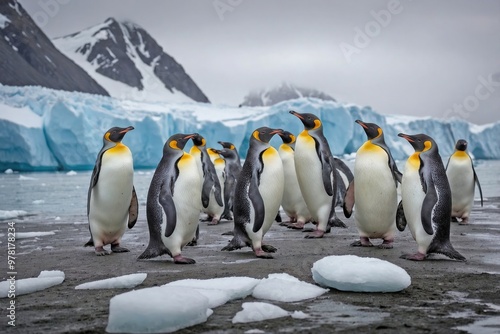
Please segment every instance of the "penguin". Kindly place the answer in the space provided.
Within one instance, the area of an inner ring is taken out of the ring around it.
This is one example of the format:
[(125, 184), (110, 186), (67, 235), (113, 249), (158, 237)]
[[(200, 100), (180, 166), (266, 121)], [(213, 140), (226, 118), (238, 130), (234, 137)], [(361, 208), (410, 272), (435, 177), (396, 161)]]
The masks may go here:
[(236, 184), (234, 203), (234, 221), (233, 238), (226, 247), (221, 250), (230, 251), (246, 246), (250, 246), (258, 258), (272, 258), (271, 253), (276, 252), (276, 248), (262, 243), (263, 237), (272, 225), (282, 200), (284, 187), (284, 175), (282, 162), (276, 149), (268, 143), (274, 135), (281, 133), (282, 129), (273, 129), (266, 127), (261, 127), (252, 132), (250, 143), (244, 164)]
[(146, 212), (150, 237), (149, 243), (145, 251), (140, 255), (138, 259), (149, 259), (165, 254), (169, 254), (176, 264), (194, 264), (195, 260), (182, 256), (181, 251), (184, 246), (194, 239), (198, 225), (198, 221), (202, 206), (201, 196), (202, 182), (196, 160), (192, 155), (183, 151), (188, 140), (195, 138), (198, 134), (174, 134), (166, 142), (163, 149), (163, 156), (158, 165), (152, 178), (148, 193)]
[(321, 120), (313, 114), (290, 111), (291, 114), (299, 118), (304, 125), (304, 129), (297, 138), (296, 142), (294, 159), (297, 176), (300, 188), (305, 201), (314, 221), (317, 221), (317, 226), (313, 233), (307, 234), (305, 238), (322, 238), (327, 231), (328, 226), (346, 227), (343, 222), (338, 219), (335, 212), (335, 207), (338, 203), (338, 181), (340, 177), (337, 169), (328, 143), (324, 135)]
[(135, 128), (130, 126), (125, 128), (115, 127), (110, 128), (103, 136), (103, 146), (97, 157), (91, 178), (87, 200), (87, 214), (89, 223), (90, 239), (84, 246), (94, 246), (96, 255), (100, 256), (111, 254), (102, 247), (111, 243), (111, 251), (115, 253), (128, 252), (128, 248), (120, 247), (121, 239), (127, 227), (132, 228), (136, 223), (138, 216), (138, 203), (133, 181), (133, 158), (130, 149), (121, 142), (126, 133)]
[(222, 187), (215, 168), (214, 164), (211, 159), (206, 147), (206, 140), (201, 135), (197, 134), (192, 138), (193, 144), (194, 144), (189, 153), (194, 157), (197, 163), (199, 172), (202, 179), (202, 190), (201, 194), (203, 207), (202, 211), (212, 217), (211, 225), (216, 225), (219, 221), (221, 215), (224, 209), (224, 203), (222, 197)]
[(233, 220), (232, 209), (233, 211), (233, 204), (234, 192), (236, 184), (238, 178), (242, 168), (241, 164), (240, 157), (236, 148), (232, 143), (228, 142), (218, 141), (219, 144), (222, 145), (223, 149), (219, 151), (219, 154), (223, 156), (226, 165), (225, 170), (225, 174), (226, 176), (224, 184), (224, 211), (221, 218), (229, 220)]
[(412, 235), (418, 246), (418, 253), (401, 255), (401, 258), (418, 261), (424, 260), (431, 253), (437, 253), (445, 255), (452, 259), (465, 261), (465, 257), (455, 250), (450, 241), (450, 224), (452, 201), (450, 188), (445, 169), (436, 143), (430, 136), (423, 134), (410, 135), (399, 132), (398, 136), (404, 138), (412, 145), (415, 151), (406, 162), (401, 184), (401, 190), (402, 200), (397, 212), (398, 229), (403, 229), (408, 224)]
[(470, 213), (474, 203), (474, 188), (476, 183), (479, 190), (481, 201), (481, 206), (483, 206), (483, 199), (482, 190), (470, 156), (466, 151), (468, 143), (463, 139), (459, 139), (456, 144), (455, 151), (450, 157), (447, 163), (446, 172), (450, 185), (452, 196), (452, 210), (451, 217), (456, 220), (457, 218), (461, 219), (460, 224), (467, 224), (469, 221)]
[(365, 143), (357, 150), (354, 171), (355, 186), (348, 188), (354, 192), (354, 202), (356, 206), (355, 215), (355, 221), (360, 237), (359, 241), (354, 242), (350, 246), (361, 246), (368, 247), (373, 246), (369, 239), (379, 238), (384, 239), (379, 248), (389, 249), (393, 247), (393, 242), (396, 229), (395, 219), (398, 205), (397, 188), (398, 182), (401, 182), (402, 175), (398, 169), (389, 149), (385, 143), (383, 130), (376, 124), (363, 122), (358, 120), (354, 121), (363, 128), (367, 136)]
[(284, 190), (283, 199), (281, 205), (284, 211), (290, 218), (290, 223), (285, 226), (295, 229), (302, 229), (306, 223), (312, 219), (311, 215), (303, 198), (299, 185), (295, 168), (294, 158), (296, 137), (291, 133), (287, 131), (284, 131), (279, 134), (283, 142), (278, 149), (279, 155), (283, 163), (284, 175)]

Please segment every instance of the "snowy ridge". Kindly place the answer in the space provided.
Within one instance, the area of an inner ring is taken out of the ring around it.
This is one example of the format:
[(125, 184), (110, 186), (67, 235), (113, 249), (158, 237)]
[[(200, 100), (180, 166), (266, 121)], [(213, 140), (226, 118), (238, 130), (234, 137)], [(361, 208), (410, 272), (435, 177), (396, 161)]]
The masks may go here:
[[(251, 132), (261, 126), (282, 128), (296, 134), (303, 130), (303, 124), (287, 112), (291, 110), (314, 113), (322, 119), (325, 135), (329, 141), (333, 154), (340, 156), (349, 155), (356, 151), (366, 139), (363, 129), (355, 123), (356, 119), (376, 123), (383, 128), (386, 142), (396, 160), (403, 160), (414, 151), (408, 143), (397, 136), (398, 132), (411, 133), (426, 133), (435, 139), (444, 160), (453, 152), (456, 140), (463, 138), (469, 142), (469, 152), (477, 159), (500, 159), (500, 122), (479, 127), (462, 120), (446, 120), (411, 118), (379, 115), (370, 108), (310, 98), (304, 98), (282, 102), (270, 107), (244, 107), (238, 108), (221, 105), (215, 106), (203, 103), (186, 103), (138, 102), (82, 93), (60, 91), (37, 87), (13, 87), (0, 85), (0, 125), (3, 129), (0, 133), (0, 170), (10, 169), (23, 171), (44, 170), (84, 170), (93, 168), (97, 154), (102, 145), (102, 137), (105, 131), (114, 126), (134, 126), (135, 130), (125, 137), (124, 142), (133, 152), (135, 168), (155, 168), (160, 160), (164, 143), (172, 134), (198, 132), (206, 138), (208, 146), (218, 147), (217, 141), (230, 141), (236, 145), (241, 155), (245, 157)], [(27, 118), (35, 120), (25, 127), (23, 120)], [(276, 146), (280, 144), (279, 138), (273, 138), (272, 144)]]
[(202, 102), (210, 102), (186, 73), (182, 67), (171, 57), (167, 55), (151, 36), (145, 30), (135, 23), (127, 21), (119, 22), (112, 18), (108, 18), (105, 22), (70, 35), (54, 39), (53, 43), (63, 53), (86, 71), (95, 80), (109, 92), (112, 97), (148, 101), (189, 102), (197, 101)]

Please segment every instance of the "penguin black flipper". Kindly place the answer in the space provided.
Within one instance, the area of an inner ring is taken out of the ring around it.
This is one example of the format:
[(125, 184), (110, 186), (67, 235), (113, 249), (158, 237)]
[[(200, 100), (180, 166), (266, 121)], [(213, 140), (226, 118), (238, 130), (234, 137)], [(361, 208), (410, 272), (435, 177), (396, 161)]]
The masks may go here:
[(213, 187), (213, 180), (210, 174), (204, 172), (203, 182), (202, 189), (202, 204), (204, 208), (207, 208), (209, 204), (209, 198), (211, 190)]
[(332, 177), (333, 169), (330, 154), (325, 148), (321, 147), (320, 143), (315, 139), (315, 143), (316, 151), (322, 166), (322, 176), (324, 187), (326, 192), (329, 196), (333, 196)]
[(473, 165), (472, 164), (472, 168), (474, 176), (474, 180), (477, 186), (480, 193), (481, 203), (481, 207), (483, 207), (483, 196), (481, 186), (478, 178)]
[(407, 225), (407, 221), (404, 212), (403, 204), (402, 199), (399, 203), (396, 214), (396, 225), (398, 230), (402, 232), (403, 231), (404, 231)]
[(264, 202), (258, 188), (259, 184), (258, 183), (258, 179), (260, 179), (260, 175), (251, 178), (251, 181), (249, 185), (249, 197), (252, 203), (253, 208), (255, 217), (254, 218), (254, 222), (252, 231), (255, 233), (261, 229), (263, 225), (265, 216), (265, 209)]
[(130, 229), (134, 226), (137, 221), (138, 217), (138, 207), (139, 209), (138, 201), (135, 189), (135, 187), (133, 187), (132, 193), (132, 197), (129, 209), (128, 229), (129, 228)]
[(87, 200), (87, 216), (89, 215), (90, 209), (90, 200), (92, 188), (97, 184), (99, 177), (101, 167), (102, 163), (102, 157), (104, 153), (107, 149), (102, 148), (97, 157), (96, 161), (91, 178), (90, 187), (89, 185)]
[(167, 183), (162, 184), (160, 191), (159, 198), (159, 202), (162, 207), (164, 212), (166, 216), (166, 227), (164, 235), (167, 237), (171, 236), (175, 229), (176, 225), (176, 219), (177, 215), (176, 212), (176, 208), (173, 199), (171, 186), (172, 184), (171, 180), (167, 180)]
[(371, 141), (385, 151), (388, 157), (388, 164), (394, 179), (397, 188), (397, 182), (401, 183), (402, 181), (402, 173), (399, 171), (394, 159), (393, 159), (392, 155), (383, 138), (384, 137), (378, 137), (376, 138)]
[(335, 164), (335, 166), (338, 171), (343, 173), (347, 177), (349, 184), (354, 180), (354, 176), (352, 172), (346, 164), (340, 159), (336, 157), (333, 157), (333, 160)]
[(432, 221), (433, 211), (438, 199), (437, 193), (433, 183), (429, 185), (426, 185), (426, 194), (422, 204), (421, 215), (421, 219), (424, 230), (427, 234), (432, 235), (434, 232), (432, 225)]

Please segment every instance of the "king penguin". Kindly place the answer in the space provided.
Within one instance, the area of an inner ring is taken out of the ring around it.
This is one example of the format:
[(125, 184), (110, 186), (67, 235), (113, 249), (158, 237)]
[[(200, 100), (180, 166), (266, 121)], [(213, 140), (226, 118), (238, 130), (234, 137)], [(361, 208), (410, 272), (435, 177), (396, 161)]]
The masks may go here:
[(409, 226), (412, 235), (418, 246), (418, 251), (414, 254), (405, 254), (400, 258), (419, 261), (423, 260), (431, 253), (437, 253), (445, 255), (453, 259), (465, 261), (464, 257), (454, 249), (450, 241), (451, 192), (445, 169), (435, 141), (429, 136), (424, 134), (410, 135), (401, 133), (397, 135), (406, 139), (416, 151), (407, 159), (401, 185), (402, 200), (400, 205), (402, 209), (397, 211), (397, 221), (402, 222), (400, 230), (404, 229), (406, 221)]
[(339, 192), (338, 183), (340, 176), (337, 169), (328, 143), (323, 133), (322, 123), (320, 119), (313, 114), (290, 111), (291, 114), (299, 118), (304, 126), (304, 130), (301, 132), (296, 141), (294, 161), (300, 188), (305, 201), (314, 221), (317, 221), (317, 226), (313, 233), (307, 234), (305, 238), (322, 238), (327, 229), (328, 225), (332, 226), (347, 227), (336, 216), (335, 211), (335, 207), (338, 203), (337, 197)]
[(224, 148), (218, 152), (222, 155), (225, 161), (225, 174), (226, 176), (224, 184), (224, 211), (221, 218), (229, 220), (233, 220), (233, 213), (232, 215), (234, 194), (236, 183), (242, 168), (241, 163), (240, 157), (236, 148), (233, 144), (229, 142), (219, 141), (218, 143)]
[(282, 203), (281, 205), (286, 214), (290, 217), (290, 222), (285, 226), (295, 229), (303, 229), (304, 225), (312, 219), (311, 215), (308, 209), (301, 192), (296, 173), (294, 158), (296, 137), (291, 133), (287, 131), (284, 131), (279, 134), (283, 141), (278, 150), (281, 159), (283, 164), (284, 174), (284, 191)]
[(199, 172), (202, 179), (202, 190), (201, 194), (203, 207), (202, 211), (212, 217), (211, 224), (217, 224), (224, 209), (224, 203), (222, 197), (222, 187), (215, 168), (214, 164), (211, 159), (206, 147), (206, 140), (201, 135), (197, 134), (192, 139), (194, 145), (189, 152), (195, 159), (197, 163)]
[(456, 218), (462, 219), (461, 220), (460, 224), (467, 224), (469, 221), (470, 215), (474, 202), (474, 193), (475, 183), (477, 184), (480, 194), (481, 202), (481, 206), (483, 206), (483, 199), (482, 190), (476, 173), (474, 168), (472, 159), (466, 151), (468, 143), (463, 138), (457, 141), (455, 148), (455, 152), (449, 158), (446, 168), (446, 172), (450, 185), (452, 196), (452, 212), (451, 217), (456, 220)]
[(398, 205), (397, 190), (397, 184), (401, 181), (402, 175), (399, 171), (389, 149), (385, 143), (383, 130), (376, 124), (363, 122), (358, 120), (354, 121), (363, 128), (367, 136), (367, 141), (357, 150), (354, 171), (354, 187), (350, 187), (354, 192), (354, 201), (356, 206), (355, 215), (356, 226), (361, 239), (351, 244), (351, 246), (373, 246), (369, 239), (382, 238), (384, 242), (378, 247), (387, 249), (392, 248), (396, 227), (395, 219)]
[(230, 251), (247, 246), (251, 247), (258, 258), (272, 258), (271, 252), (275, 252), (276, 248), (262, 243), (263, 237), (274, 221), (282, 200), (284, 187), (284, 181), (283, 166), (277, 150), (268, 143), (275, 134), (279, 134), (283, 130), (263, 127), (254, 130), (250, 138), (250, 144), (245, 161), (236, 185), (234, 203), (234, 223), (233, 238), (227, 246), (221, 250)]
[(202, 181), (200, 176), (196, 159), (191, 155), (183, 151), (187, 141), (193, 138), (198, 134), (174, 134), (166, 142), (163, 149), (163, 156), (156, 169), (151, 182), (148, 193), (146, 211), (150, 237), (149, 243), (145, 251), (140, 255), (138, 259), (147, 259), (156, 257), (167, 253), (173, 258), (175, 263), (182, 264), (194, 264), (194, 260), (181, 255), (182, 248), (194, 238), (197, 229), (200, 212), (202, 207), (201, 198)]
[(96, 255), (100, 256), (110, 254), (102, 247), (111, 243), (111, 251), (117, 253), (130, 251), (119, 244), (127, 226), (131, 228), (135, 225), (138, 215), (138, 203), (133, 181), (133, 158), (130, 149), (121, 142), (125, 135), (134, 128), (130, 126), (126, 128), (114, 127), (106, 132), (103, 137), (103, 146), (98, 155), (89, 186), (87, 202), (87, 213), (91, 238), (84, 246), (94, 246)]

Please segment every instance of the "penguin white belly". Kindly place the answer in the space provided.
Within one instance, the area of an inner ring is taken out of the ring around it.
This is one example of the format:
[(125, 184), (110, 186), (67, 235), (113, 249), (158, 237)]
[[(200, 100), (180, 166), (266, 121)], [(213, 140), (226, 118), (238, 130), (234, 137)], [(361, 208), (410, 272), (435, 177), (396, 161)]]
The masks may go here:
[(372, 238), (380, 238), (393, 237), (396, 229), (395, 221), (397, 206), (397, 191), (394, 179), (388, 164), (388, 157), (386, 153), (383, 149), (377, 146), (373, 150), (361, 152), (359, 149), (356, 158), (354, 172), (355, 180), (355, 215), (356, 225), (361, 236)]
[(452, 195), (452, 217), (468, 217), (474, 202), (474, 174), (471, 162), (467, 155), (466, 159), (452, 157), (449, 162), (446, 173), (449, 181)]
[(322, 165), (316, 152), (315, 143), (312, 138), (301, 134), (298, 138), (296, 143), (295, 158), (295, 166), (300, 189), (306, 204), (313, 219), (318, 222), (318, 227), (325, 231), (328, 222), (332, 203), (332, 197), (325, 192), (322, 176)]
[(247, 224), (245, 227), (247, 233), (253, 243), (254, 248), (260, 247), (259, 243), (261, 243), (262, 238), (272, 225), (273, 223), (282, 201), (284, 186), (284, 175), (282, 162), (277, 151), (273, 147), (269, 147), (262, 155), (263, 167), (260, 177), (259, 192), (264, 203), (265, 213), (263, 225), (261, 229), (255, 233), (253, 231), (253, 224)]
[(425, 194), (422, 188), (418, 168), (416, 169), (412, 166), (408, 167), (408, 162), (403, 175), (401, 188), (403, 205), (405, 217), (413, 237), (416, 241), (418, 246), (418, 251), (423, 254), (426, 254), (429, 246), (434, 236), (427, 234), (423, 228), (421, 218), (422, 203), (425, 197)]
[(125, 232), (128, 221), (129, 209), (131, 201), (133, 188), (133, 160), (130, 152), (127, 148), (128, 154), (122, 154), (118, 157), (114, 154), (109, 154), (105, 152), (102, 157), (102, 161), (97, 184), (93, 188), (91, 192), (89, 216), (89, 221), (90, 227), (96, 246), (104, 245), (112, 243), (120, 239)]
[(176, 210), (176, 225), (174, 231), (169, 237), (165, 237), (166, 221), (166, 217), (164, 214), (161, 232), (163, 242), (170, 251), (173, 257), (180, 254), (183, 247), (193, 239), (198, 225), (199, 215), (202, 207), (201, 202), (201, 180), (195, 159), (190, 155), (185, 153), (178, 163), (179, 174), (174, 186), (173, 196), (173, 200)]
[(296, 169), (295, 168), (294, 153), (292, 149), (285, 145), (281, 145), (286, 147), (280, 147), (279, 153), (283, 163), (284, 177), (284, 192), (282, 202), (283, 209), (289, 217), (295, 217), (298, 221), (302, 221), (304, 222), (310, 219), (310, 214), (301, 192), (297, 177)]

